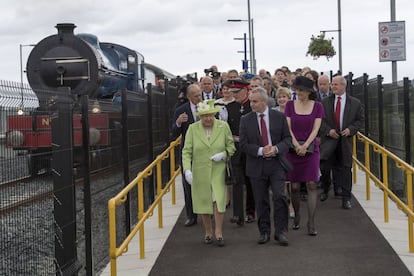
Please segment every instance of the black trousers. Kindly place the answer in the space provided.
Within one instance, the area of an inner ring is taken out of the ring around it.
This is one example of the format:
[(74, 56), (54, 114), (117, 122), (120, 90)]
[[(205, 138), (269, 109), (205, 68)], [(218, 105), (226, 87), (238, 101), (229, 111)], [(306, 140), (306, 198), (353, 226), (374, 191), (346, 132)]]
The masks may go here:
[(272, 188), (273, 221), (276, 235), (288, 231), (288, 208), (287, 197), (285, 193), (285, 172), (277, 160), (272, 159), (270, 160), (263, 160), (263, 174), (258, 177), (250, 177), (255, 201), (258, 227), (261, 234), (266, 233), (271, 234), (271, 221), (270, 217), (271, 209), (271, 205), (269, 199), (269, 188)]
[(236, 145), (236, 151), (231, 158), (233, 178), (234, 178), (233, 191), (233, 216), (238, 217), (244, 221), (244, 191), (245, 181), (247, 177), (245, 175), (245, 160), (244, 155), (238, 148), (238, 142)]
[(333, 172), (333, 177), (337, 188), (342, 188), (342, 196), (345, 201), (351, 199), (352, 183), (352, 174), (351, 167), (344, 164), (342, 156), (343, 156), (340, 143), (338, 145), (334, 152), (328, 160), (321, 160), (320, 166), (321, 172), (321, 177), (322, 187), (325, 193), (328, 193), (330, 188), (331, 182), (331, 169)]

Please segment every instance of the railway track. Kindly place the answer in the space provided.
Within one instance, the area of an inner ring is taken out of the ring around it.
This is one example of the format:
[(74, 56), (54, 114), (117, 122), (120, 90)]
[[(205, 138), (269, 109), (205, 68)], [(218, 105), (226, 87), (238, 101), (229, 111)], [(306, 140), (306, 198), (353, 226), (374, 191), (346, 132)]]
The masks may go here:
[[(0, 183), (0, 217), (16, 210), (21, 207), (30, 205), (49, 199), (53, 196), (53, 180), (52, 175), (43, 176), (41, 177), (37, 177), (27, 176), (7, 182)], [(94, 171), (90, 176), (90, 180), (93, 181), (99, 178), (110, 176), (114, 171), (119, 170), (119, 166), (111, 166)], [(75, 185), (83, 185), (84, 183), (83, 178), (79, 178), (75, 180)]]

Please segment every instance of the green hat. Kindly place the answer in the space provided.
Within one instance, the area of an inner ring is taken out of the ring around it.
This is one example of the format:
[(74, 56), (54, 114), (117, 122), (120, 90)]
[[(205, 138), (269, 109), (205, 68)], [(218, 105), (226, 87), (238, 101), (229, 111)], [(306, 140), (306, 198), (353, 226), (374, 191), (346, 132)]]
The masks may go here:
[(214, 104), (215, 100), (213, 99), (209, 100), (205, 100), (201, 102), (196, 105), (197, 113), (196, 111), (196, 116), (199, 116), (209, 114), (213, 114), (219, 112), (221, 108), (219, 107), (214, 106)]

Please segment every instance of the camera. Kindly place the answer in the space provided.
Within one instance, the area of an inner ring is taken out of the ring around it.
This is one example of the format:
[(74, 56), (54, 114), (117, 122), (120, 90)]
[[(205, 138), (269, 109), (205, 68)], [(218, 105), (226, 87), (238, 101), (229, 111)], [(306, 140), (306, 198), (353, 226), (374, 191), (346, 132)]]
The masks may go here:
[(209, 69), (204, 69), (204, 73), (206, 74), (213, 73), (213, 69), (211, 68), (207, 68)]
[(289, 88), (289, 85), (287, 80), (283, 80), (283, 81), (281, 85), (282, 87), (286, 87)]

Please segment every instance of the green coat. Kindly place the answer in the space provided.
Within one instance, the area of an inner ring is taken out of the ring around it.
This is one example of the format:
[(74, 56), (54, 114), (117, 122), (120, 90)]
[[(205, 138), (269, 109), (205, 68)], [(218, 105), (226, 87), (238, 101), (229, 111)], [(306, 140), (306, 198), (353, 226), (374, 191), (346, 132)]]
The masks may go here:
[(200, 121), (191, 124), (186, 134), (184, 146), (182, 153), (183, 170), (191, 170), (193, 174), (192, 193), (193, 209), (194, 213), (201, 214), (213, 214), (213, 207), (212, 194), (214, 194), (219, 212), (224, 212), (226, 203), (226, 188), (225, 181), (226, 161), (215, 162), (210, 159), (214, 154), (225, 151), (228, 158), (235, 153), (235, 148), (230, 128), (226, 122), (215, 119), (210, 139), (208, 139), (205, 131)]

